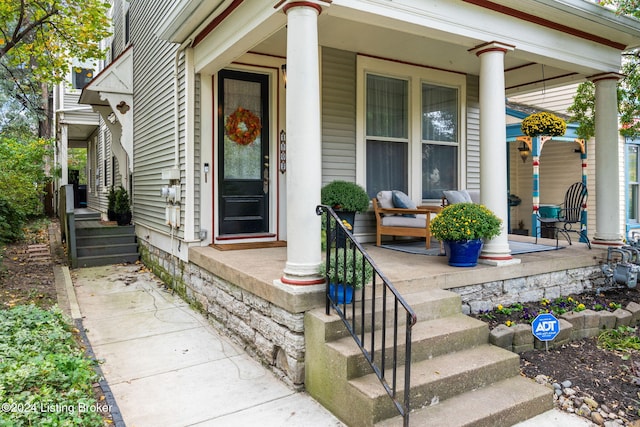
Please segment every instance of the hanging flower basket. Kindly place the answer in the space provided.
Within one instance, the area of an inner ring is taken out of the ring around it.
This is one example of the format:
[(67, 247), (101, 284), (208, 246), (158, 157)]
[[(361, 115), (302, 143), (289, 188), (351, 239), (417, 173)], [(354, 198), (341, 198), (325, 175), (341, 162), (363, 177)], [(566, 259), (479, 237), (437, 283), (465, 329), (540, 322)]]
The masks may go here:
[(240, 145), (246, 146), (254, 142), (261, 132), (261, 125), (260, 118), (248, 110), (241, 107), (238, 107), (235, 111), (228, 116), (225, 125), (225, 129), (226, 133), (230, 139)]
[(530, 115), (523, 120), (521, 124), (521, 129), (524, 134), (531, 137), (534, 137), (542, 135), (549, 136), (560, 136), (565, 134), (566, 130), (566, 122), (561, 118), (551, 113), (545, 112), (538, 112)]

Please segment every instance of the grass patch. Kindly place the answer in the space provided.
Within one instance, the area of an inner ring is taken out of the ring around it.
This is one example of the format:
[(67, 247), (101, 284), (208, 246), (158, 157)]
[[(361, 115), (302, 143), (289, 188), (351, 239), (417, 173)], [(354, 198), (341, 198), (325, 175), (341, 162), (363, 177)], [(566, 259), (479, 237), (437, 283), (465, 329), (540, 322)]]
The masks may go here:
[(94, 396), (92, 384), (100, 380), (93, 367), (95, 363), (86, 357), (73, 335), (74, 330), (67, 322), (62, 312), (56, 307), (46, 310), (30, 305), (20, 305), (8, 310), (0, 310), (0, 426), (100, 426), (106, 424), (101, 412), (108, 412), (105, 402), (98, 402)]

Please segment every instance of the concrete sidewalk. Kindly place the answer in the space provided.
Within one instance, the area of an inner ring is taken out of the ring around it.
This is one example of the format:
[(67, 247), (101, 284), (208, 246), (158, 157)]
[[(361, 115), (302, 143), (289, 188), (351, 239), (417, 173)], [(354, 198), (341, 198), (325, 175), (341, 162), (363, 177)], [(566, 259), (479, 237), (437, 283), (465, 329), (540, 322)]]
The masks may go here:
[[(101, 370), (108, 383), (124, 422), (128, 427), (163, 426), (307, 426), (339, 426), (343, 425), (306, 393), (293, 391), (229, 340), (216, 332), (203, 316), (193, 310), (178, 297), (166, 291), (160, 282), (140, 265), (115, 265), (73, 270), (72, 285), (67, 283), (72, 316), (80, 316), (94, 354), (101, 363)], [(75, 299), (78, 306), (74, 311)]]
[[(133, 427), (160, 426), (253, 426), (267, 427), (294, 426), (344, 426), (341, 422), (304, 392), (294, 392), (227, 338), (216, 332), (203, 316), (189, 307), (183, 300), (167, 291), (160, 281), (140, 265), (114, 265), (73, 270), (72, 276), (66, 266), (56, 271), (57, 284), (66, 290), (71, 315), (76, 322), (80, 320), (109, 388), (115, 399), (115, 413), (121, 416), (121, 420), (115, 419), (117, 425)], [(553, 409), (517, 427), (583, 427), (595, 425), (582, 418)]]

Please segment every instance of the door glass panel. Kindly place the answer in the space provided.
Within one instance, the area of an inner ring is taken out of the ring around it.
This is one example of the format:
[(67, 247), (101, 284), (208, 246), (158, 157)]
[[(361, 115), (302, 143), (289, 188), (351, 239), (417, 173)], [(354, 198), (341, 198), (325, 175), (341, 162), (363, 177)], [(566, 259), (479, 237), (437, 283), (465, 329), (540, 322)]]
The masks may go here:
[[(261, 179), (262, 171), (261, 133), (249, 144), (243, 145), (229, 138), (228, 132), (224, 132), (224, 179), (248, 179), (257, 180)], [(227, 79), (225, 83), (224, 104), (224, 123), (226, 124), (229, 116), (239, 108), (246, 110), (257, 117), (262, 117), (262, 109), (261, 86), (259, 82), (246, 81)], [(247, 123), (240, 121), (237, 128), (243, 131), (247, 131)]]

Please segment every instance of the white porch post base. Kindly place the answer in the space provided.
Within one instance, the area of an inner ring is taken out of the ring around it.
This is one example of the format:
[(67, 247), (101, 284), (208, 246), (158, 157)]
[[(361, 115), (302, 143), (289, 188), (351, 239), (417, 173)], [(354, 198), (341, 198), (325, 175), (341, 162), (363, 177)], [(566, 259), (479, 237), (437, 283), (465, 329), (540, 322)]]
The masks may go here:
[(484, 264), (498, 266), (512, 265), (521, 263), (521, 259), (512, 257), (508, 242), (509, 241), (503, 242), (501, 238), (503, 236), (500, 236), (485, 243), (478, 261), (479, 263)]
[(607, 239), (596, 236), (590, 240), (591, 246), (602, 249), (606, 249), (610, 247), (619, 247), (625, 244), (619, 237), (614, 237)]

